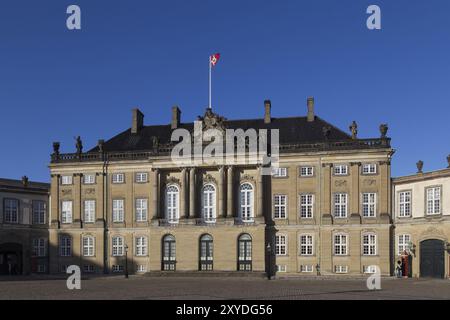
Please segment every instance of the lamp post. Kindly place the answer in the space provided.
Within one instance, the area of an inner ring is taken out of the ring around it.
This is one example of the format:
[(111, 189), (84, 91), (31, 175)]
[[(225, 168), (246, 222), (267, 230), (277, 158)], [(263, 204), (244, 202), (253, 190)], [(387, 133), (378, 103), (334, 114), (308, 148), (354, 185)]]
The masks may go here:
[(129, 276), (128, 271), (128, 256), (127, 258), (128, 250), (128, 245), (125, 245), (125, 277), (127, 280)]
[(268, 256), (268, 280), (271, 280), (272, 266), (272, 248), (270, 244), (271, 243), (268, 243), (266, 248)]

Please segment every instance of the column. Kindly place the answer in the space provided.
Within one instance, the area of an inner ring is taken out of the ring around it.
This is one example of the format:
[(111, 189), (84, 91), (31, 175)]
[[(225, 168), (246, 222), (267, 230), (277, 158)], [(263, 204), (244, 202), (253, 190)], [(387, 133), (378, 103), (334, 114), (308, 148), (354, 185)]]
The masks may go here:
[(360, 167), (361, 163), (359, 162), (353, 162), (350, 164), (351, 184), (351, 192), (350, 196), (351, 202), (351, 215), (355, 217), (361, 216), (360, 211)]
[(322, 207), (322, 224), (332, 224), (332, 216), (331, 203), (333, 200), (331, 196), (331, 172), (332, 164), (328, 163), (326, 164), (322, 164), (322, 186), (323, 190)]
[(263, 181), (262, 170), (262, 166), (259, 166), (257, 170), (257, 212), (256, 216), (258, 217), (262, 217), (263, 215)]
[(195, 218), (195, 198), (196, 200), (195, 193), (195, 168), (190, 168), (189, 179), (189, 217), (191, 218)]
[(60, 218), (59, 190), (60, 176), (56, 174), (52, 174), (51, 177), (51, 191), (50, 195), (51, 195), (50, 199), (51, 203), (49, 204), (51, 216), (50, 219), (51, 224), (51, 228), (59, 228), (60, 222)]
[(77, 225), (75, 226), (77, 227), (81, 226), (82, 220), (82, 208), (83, 210), (81, 195), (82, 175), (81, 173), (77, 173), (75, 174), (74, 175), (74, 183), (73, 187), (74, 191), (73, 204), (73, 223)]
[(95, 221), (96, 225), (100, 227), (104, 227), (104, 215), (105, 197), (104, 199), (105, 193), (105, 180), (103, 171), (98, 173), (96, 173), (96, 182), (98, 186), (98, 188), (96, 194), (96, 206), (95, 211), (96, 209)]
[(231, 217), (230, 218), (234, 216), (233, 199), (233, 193), (234, 195), (233, 186), (233, 168), (234, 167), (230, 166), (227, 169), (227, 217)]
[(159, 174), (158, 169), (154, 168), (152, 170), (152, 178), (151, 176), (152, 184), (152, 207), (153, 219), (155, 219), (155, 220), (159, 218), (158, 201), (159, 197), (158, 196)]
[(220, 167), (219, 168), (219, 180), (218, 193), (219, 205), (218, 216), (221, 217), (226, 217), (226, 213), (224, 209), (224, 194), (225, 190), (224, 183), (224, 167), (222, 166)]
[(186, 181), (186, 173), (187, 169), (186, 168), (182, 168), (181, 173), (181, 183), (180, 202), (180, 210), (181, 208), (180, 217), (190, 218), (189, 217), (189, 213), (188, 208), (186, 204), (186, 196), (187, 192)]
[(390, 165), (388, 161), (379, 161), (379, 168), (380, 182), (378, 190), (379, 215), (381, 219), (382, 218), (388, 219), (389, 211), (389, 186), (390, 182), (389, 171), (389, 165)]

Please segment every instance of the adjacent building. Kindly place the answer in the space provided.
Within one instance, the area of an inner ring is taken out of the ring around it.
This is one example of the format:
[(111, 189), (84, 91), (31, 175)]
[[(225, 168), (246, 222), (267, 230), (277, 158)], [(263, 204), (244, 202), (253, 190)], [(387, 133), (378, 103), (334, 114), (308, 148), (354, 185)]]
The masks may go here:
[(223, 132), (227, 129), (279, 130), (279, 168), (270, 176), (264, 175), (264, 161), (259, 157), (253, 162), (238, 161), (232, 164), (197, 163), (183, 166), (173, 163), (170, 155), (176, 144), (170, 139), (174, 130), (179, 129), (192, 133), (196, 124), (182, 121), (180, 108), (173, 107), (171, 122), (159, 125), (144, 126), (144, 115), (137, 109), (133, 110), (131, 127), (106, 141), (100, 140), (95, 148), (83, 153), (82, 139), (77, 139), (76, 153), (61, 153), (59, 143), (55, 143), (50, 165), (51, 177), (51, 211), (49, 235), (50, 243), (50, 273), (64, 272), (69, 264), (79, 265), (85, 273), (197, 272), (239, 272), (301, 274), (359, 274), (376, 272), (376, 265), (384, 276), (392, 273), (391, 239), (393, 232), (391, 212), (391, 158), (393, 153), (385, 124), (380, 126), (380, 137), (360, 140), (356, 122), (351, 123), (349, 135), (315, 114), (313, 98), (308, 98), (306, 116), (283, 118), (272, 117), (270, 100), (264, 102), (264, 116), (259, 119), (228, 120), (208, 109), (199, 120), (203, 129), (214, 129)]
[(450, 156), (448, 156), (449, 166), (445, 169), (429, 172), (422, 172), (423, 162), (417, 162), (418, 172), (413, 175), (393, 178), (393, 195), (395, 206), (394, 210), (395, 234), (395, 253), (396, 261), (402, 262), (405, 275), (416, 277), (434, 277), (439, 278), (450, 277), (450, 192)]
[(28, 181), (28, 177), (24, 177), (20, 180), (0, 179), (0, 274), (20, 275), (34, 273), (48, 273), (48, 202), (50, 185), (46, 183), (34, 182)]

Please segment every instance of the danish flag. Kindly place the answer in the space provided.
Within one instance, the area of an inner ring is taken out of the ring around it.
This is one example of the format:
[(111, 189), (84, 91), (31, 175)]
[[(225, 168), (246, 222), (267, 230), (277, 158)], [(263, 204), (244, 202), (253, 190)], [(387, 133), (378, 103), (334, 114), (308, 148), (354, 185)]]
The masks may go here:
[(215, 66), (217, 63), (220, 57), (220, 53), (217, 53), (210, 56), (210, 64), (213, 66)]

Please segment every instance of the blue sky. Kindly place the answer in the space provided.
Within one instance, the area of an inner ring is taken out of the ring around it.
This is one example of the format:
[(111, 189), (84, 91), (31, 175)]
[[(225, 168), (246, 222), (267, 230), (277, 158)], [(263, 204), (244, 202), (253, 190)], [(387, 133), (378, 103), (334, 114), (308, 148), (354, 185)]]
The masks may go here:
[[(213, 104), (215, 111), (230, 119), (263, 117), (265, 99), (272, 99), (272, 112), (274, 117), (306, 115), (306, 96), (315, 96), (317, 114), (345, 131), (354, 119), (359, 124), (359, 137), (379, 137), (379, 123), (388, 123), (393, 146), (397, 150), (393, 162), (392, 176), (414, 173), (416, 160), (423, 159), (425, 171), (446, 167), (445, 157), (450, 153), (450, 89), (450, 4), (449, 0), (413, 1), (317, 0), (313, 1), (285, 0), (243, 1), (157, 0), (110, 1), (96, 0), (2, 0), (0, 4), (0, 132), (1, 140), (0, 177), (15, 178), (27, 175), (33, 180), (49, 181), (48, 163), (53, 141), (61, 141), (61, 152), (74, 152), (76, 135), (81, 135), (86, 149), (95, 145), (98, 139), (107, 139), (131, 126), (131, 108), (138, 106), (145, 114), (145, 124), (170, 123), (170, 106), (179, 105), (182, 110), (182, 121), (191, 121), (204, 112), (208, 102), (208, 55), (217, 51), (223, 56), (214, 71)], [(69, 31), (66, 27), (66, 8), (71, 4), (80, 5), (82, 13), (82, 31)], [(371, 31), (366, 28), (366, 9), (371, 4), (380, 5), (382, 15), (382, 30)]]

